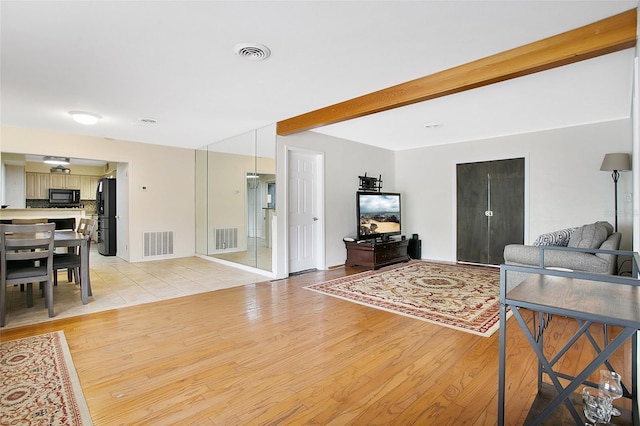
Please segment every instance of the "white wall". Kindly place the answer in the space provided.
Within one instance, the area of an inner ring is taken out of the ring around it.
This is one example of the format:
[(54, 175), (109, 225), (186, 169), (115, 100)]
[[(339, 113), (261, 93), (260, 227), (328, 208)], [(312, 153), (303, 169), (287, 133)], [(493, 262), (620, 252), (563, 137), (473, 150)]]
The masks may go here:
[[(184, 257), (193, 255), (195, 242), (194, 179), (194, 165), (195, 157), (194, 150), (122, 141), (21, 128), (2, 126), (0, 133), (3, 152), (12, 152), (94, 159), (101, 159), (112, 162), (128, 163), (129, 167), (129, 253), (131, 262), (146, 260), (142, 258), (143, 232), (174, 231), (174, 257)], [(142, 191), (144, 185), (147, 189)]]
[[(616, 121), (447, 145), (396, 152), (396, 189), (403, 193), (403, 217), (405, 234), (418, 233), (422, 241), (422, 255), (424, 259), (456, 261), (456, 240), (455, 171), (456, 163), (520, 157), (526, 157), (526, 206), (527, 214), (525, 243), (529, 243), (542, 233), (601, 220), (614, 221), (613, 182), (610, 173), (599, 170), (604, 154), (610, 152), (632, 152), (631, 120), (625, 119)], [(623, 248), (630, 248), (632, 239), (632, 203), (625, 200), (625, 194), (632, 194), (632, 177), (630, 172), (623, 172), (619, 181), (619, 229), (623, 234)]]
[[(286, 155), (287, 147), (296, 147), (324, 153), (324, 179), (325, 201), (324, 207), (325, 227), (325, 263), (327, 268), (345, 263), (346, 251), (342, 238), (346, 236), (355, 236), (357, 221), (355, 207), (355, 194), (359, 187), (359, 177), (366, 172), (368, 176), (382, 176), (384, 191), (395, 191), (395, 182), (394, 153), (391, 151), (346, 140), (311, 132), (304, 132), (288, 136), (278, 136), (277, 141), (277, 188), (286, 188)], [(280, 232), (277, 245), (279, 254), (279, 262), (287, 262), (284, 258), (285, 236)], [(277, 206), (286, 206), (285, 191), (278, 190), (277, 195)], [(284, 215), (278, 215), (278, 229), (286, 229)], [(281, 264), (277, 271), (286, 270), (286, 266)]]

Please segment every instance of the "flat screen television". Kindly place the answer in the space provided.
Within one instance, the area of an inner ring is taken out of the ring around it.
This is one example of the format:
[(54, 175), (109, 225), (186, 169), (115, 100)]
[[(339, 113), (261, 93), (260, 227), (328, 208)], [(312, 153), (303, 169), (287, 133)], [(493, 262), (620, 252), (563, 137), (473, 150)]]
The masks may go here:
[(397, 193), (371, 192), (357, 192), (356, 203), (358, 226), (357, 236), (359, 240), (375, 239), (388, 240), (391, 235), (397, 235), (401, 234), (401, 195)]

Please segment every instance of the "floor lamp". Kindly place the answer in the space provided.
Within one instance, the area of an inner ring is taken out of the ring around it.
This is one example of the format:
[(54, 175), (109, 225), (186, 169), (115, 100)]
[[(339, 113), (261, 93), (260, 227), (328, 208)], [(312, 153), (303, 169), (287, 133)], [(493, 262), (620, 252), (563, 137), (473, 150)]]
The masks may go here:
[(614, 184), (614, 200), (615, 222), (615, 232), (618, 232), (618, 194), (617, 185), (620, 174), (619, 171), (626, 171), (631, 170), (631, 162), (629, 154), (625, 153), (606, 153), (600, 169), (602, 171), (612, 171), (612, 176)]

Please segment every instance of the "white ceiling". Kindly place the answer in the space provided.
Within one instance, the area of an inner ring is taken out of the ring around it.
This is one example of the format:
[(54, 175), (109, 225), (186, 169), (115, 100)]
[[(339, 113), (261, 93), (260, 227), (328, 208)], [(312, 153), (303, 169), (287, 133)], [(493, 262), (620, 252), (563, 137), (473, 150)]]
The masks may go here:
[[(603, 19), (638, 6), (638, 1), (213, 1), (5, 1), (0, 2), (1, 70), (1, 99), (0, 120), (2, 124), (158, 144), (195, 148), (338, 102), (443, 70)], [(379, 114), (324, 127), (314, 131), (397, 150), (629, 117), (634, 49), (630, 49), (588, 61)], [(243, 42), (260, 42), (271, 48), (272, 56), (264, 62), (252, 62), (235, 55), (232, 47)], [(95, 127), (75, 124), (67, 113), (73, 109), (98, 113), (104, 117)], [(155, 118), (158, 124), (140, 124), (139, 118)], [(425, 130), (425, 123), (440, 123), (441, 127)]]

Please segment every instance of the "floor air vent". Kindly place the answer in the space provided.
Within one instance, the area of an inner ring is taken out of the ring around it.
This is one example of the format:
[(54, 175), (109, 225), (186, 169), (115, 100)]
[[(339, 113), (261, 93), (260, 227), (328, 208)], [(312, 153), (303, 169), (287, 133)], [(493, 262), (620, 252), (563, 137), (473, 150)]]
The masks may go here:
[(215, 249), (220, 250), (229, 249), (238, 247), (238, 237), (237, 239), (238, 229), (236, 228), (226, 228), (222, 229), (215, 229)]
[(173, 254), (173, 231), (164, 231), (162, 232), (147, 232), (143, 233), (143, 257), (148, 257), (165, 255), (169, 255)]

